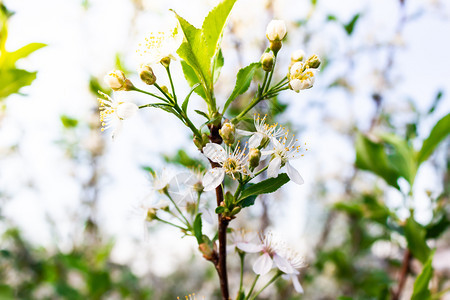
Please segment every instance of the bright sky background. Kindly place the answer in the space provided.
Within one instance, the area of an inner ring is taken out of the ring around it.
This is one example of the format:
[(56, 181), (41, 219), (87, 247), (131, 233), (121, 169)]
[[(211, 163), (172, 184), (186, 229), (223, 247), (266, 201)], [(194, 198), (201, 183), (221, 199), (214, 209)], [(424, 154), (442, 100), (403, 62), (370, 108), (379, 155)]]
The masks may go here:
[[(59, 248), (69, 247), (74, 224), (68, 216), (79, 207), (80, 187), (71, 175), (81, 175), (85, 171), (69, 160), (55, 142), (61, 138), (60, 114), (65, 114), (87, 121), (97, 102), (87, 89), (90, 75), (102, 77), (114, 67), (114, 57), (117, 52), (124, 54), (127, 67), (132, 69), (138, 65), (134, 53), (138, 38), (156, 28), (171, 15), (167, 10), (171, 7), (197, 26), (215, 1), (199, 0), (148, 1), (145, 5), (146, 12), (136, 16), (130, 0), (93, 0), (88, 10), (82, 9), (81, 0), (9, 0), (4, 2), (10, 10), (17, 12), (10, 23), (9, 49), (15, 49), (31, 42), (42, 42), (49, 45), (22, 62), (21, 66), (30, 70), (39, 70), (38, 77), (31, 87), (22, 90), (29, 97), (13, 96), (7, 100), (8, 111), (0, 132), (0, 154), (9, 146), (20, 142), (20, 152), (0, 161), (0, 189), (9, 191), (11, 198), (2, 212), (15, 220), (31, 240), (38, 244), (53, 244), (55, 237), (44, 220), (47, 212), (56, 223)], [(402, 36), (394, 35), (399, 9), (395, 0), (347, 1), (321, 0), (318, 8), (322, 17), (331, 12), (346, 22), (357, 12), (364, 14), (351, 43), (345, 43), (344, 33), (336, 25), (321, 29), (322, 18), (313, 19), (309, 25), (317, 32), (308, 45), (294, 43), (306, 33), (300, 29), (289, 32), (290, 44), (283, 49), (279, 72), (287, 67), (290, 52), (298, 48), (305, 48), (307, 53), (326, 53), (335, 59), (335, 63), (318, 77), (315, 88), (298, 94), (286, 93), (281, 101), (293, 103), (285, 116), (297, 131), (307, 126), (301, 137), (310, 149), (305, 157), (295, 162), (306, 182), (302, 187), (290, 182), (283, 193), (283, 207), (277, 207), (273, 217), (275, 230), (279, 231), (303, 252), (307, 252), (312, 228), (324, 205), (309, 198), (312, 183), (318, 178), (330, 178), (329, 185), (335, 185), (337, 196), (341, 188), (333, 178), (349, 175), (354, 154), (351, 142), (336, 134), (336, 130), (351, 125), (355, 120), (361, 129), (367, 129), (370, 115), (374, 108), (370, 93), (379, 82), (372, 72), (385, 66), (384, 57), (366, 53), (358, 57), (351, 78), (356, 88), (353, 96), (356, 102), (347, 101), (349, 94), (337, 89), (325, 92), (323, 88), (333, 79), (347, 70), (346, 60), (339, 58), (364, 46), (387, 41), (405, 44), (397, 53), (392, 74), (395, 88), (386, 95), (386, 106), (397, 111), (405, 107), (405, 99), (412, 98), (423, 112), (430, 106), (438, 89), (450, 90), (450, 42), (448, 38), (450, 11), (449, 4), (443, 0), (440, 10), (434, 7), (438, 1), (406, 0), (408, 13), (424, 10), (424, 16), (406, 26)], [(181, 129), (180, 122), (163, 112), (146, 110), (127, 123), (120, 137), (112, 143), (106, 135), (108, 151), (101, 164), (108, 175), (104, 180), (99, 209), (103, 229), (117, 240), (116, 258), (122, 262), (146, 252), (133, 252), (131, 239), (143, 240), (142, 222), (132, 213), (133, 206), (149, 194), (150, 182), (138, 166), (147, 163), (161, 167), (152, 157), (162, 152), (172, 153), (189, 142), (187, 129)], [(264, 35), (265, 27), (270, 19), (262, 13), (264, 1), (239, 0), (232, 13), (232, 20), (242, 31), (244, 64), (258, 60), (261, 53), (251, 42)], [(165, 253), (188, 254), (187, 248), (195, 247), (190, 241), (177, 239), (179, 232), (171, 230), (162, 230), (149, 235), (146, 247), (157, 241), (164, 255), (157, 254), (159, 264), (153, 267), (163, 273), (170, 269), (171, 257)], [(418, 174), (416, 190), (419, 221), (426, 222), (430, 217), (429, 204), (425, 196), (426, 187), (439, 193), (439, 176), (426, 164)], [(275, 1), (275, 17), (291, 23), (307, 15), (310, 1)], [(221, 79), (229, 90), (219, 89), (219, 101), (225, 98), (233, 86), (237, 65), (236, 55), (224, 36), (225, 65)], [(449, 96), (445, 94), (435, 119), (425, 119), (419, 132), (424, 138), (436, 121), (450, 110)], [(175, 79), (181, 91), (188, 89), (178, 66)], [(140, 104), (146, 103), (146, 99), (138, 95), (121, 94)], [(320, 104), (319, 108), (302, 115), (308, 104), (315, 101)], [(330, 125), (323, 122), (324, 115), (340, 120)], [(393, 206), (401, 195), (393, 190), (391, 200)], [(198, 100), (191, 108), (202, 108)], [(198, 125), (203, 120), (194, 118)], [(328, 199), (330, 203), (339, 199)]]

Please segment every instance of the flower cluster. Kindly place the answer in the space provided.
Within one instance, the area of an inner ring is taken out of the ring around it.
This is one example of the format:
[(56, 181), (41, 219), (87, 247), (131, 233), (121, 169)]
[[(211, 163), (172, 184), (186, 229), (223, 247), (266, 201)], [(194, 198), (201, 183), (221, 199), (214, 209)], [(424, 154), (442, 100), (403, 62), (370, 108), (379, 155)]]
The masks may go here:
[[(236, 129), (237, 134), (250, 137), (248, 142), (249, 148), (245, 147), (242, 151), (239, 145), (232, 151), (232, 146), (225, 146), (225, 148), (217, 144), (209, 143), (203, 148), (204, 155), (219, 166), (211, 169), (206, 173), (203, 179), (203, 183), (206, 192), (214, 189), (221, 184), (226, 174), (230, 176), (235, 180), (247, 176), (253, 177), (253, 171), (259, 164), (260, 157), (270, 157), (270, 161), (267, 168), (267, 173), (268, 177), (277, 177), (281, 168), (286, 165), (287, 174), (291, 180), (300, 185), (304, 183), (303, 179), (299, 173), (288, 161), (298, 158), (304, 154), (299, 154), (301, 146), (296, 144), (298, 141), (294, 135), (289, 139), (289, 130), (277, 124), (270, 125), (266, 123), (266, 116), (262, 117), (255, 113), (254, 120), (255, 132)], [(248, 149), (248, 153), (244, 152)]]
[(289, 80), (289, 85), (291, 89), (298, 93), (301, 90), (308, 89), (312, 87), (315, 81), (315, 74), (317, 70), (321, 63), (320, 59), (315, 55), (313, 55), (306, 60), (304, 60), (305, 56), (304, 52), (302, 50), (298, 50), (293, 52), (291, 56), (291, 64), (289, 68), (288, 78)]
[(299, 282), (298, 277), (299, 273), (298, 269), (305, 267), (304, 259), (296, 252), (287, 246), (285, 242), (271, 232), (270, 232), (265, 235), (260, 237), (260, 241), (256, 243), (250, 242), (252, 241), (244, 237), (252, 237), (247, 234), (247, 235), (241, 237), (236, 243), (236, 248), (247, 253), (258, 253), (262, 254), (256, 259), (253, 265), (253, 271), (259, 275), (265, 275), (275, 266), (280, 271), (293, 281), (294, 287), (298, 293), (303, 293), (303, 290)]

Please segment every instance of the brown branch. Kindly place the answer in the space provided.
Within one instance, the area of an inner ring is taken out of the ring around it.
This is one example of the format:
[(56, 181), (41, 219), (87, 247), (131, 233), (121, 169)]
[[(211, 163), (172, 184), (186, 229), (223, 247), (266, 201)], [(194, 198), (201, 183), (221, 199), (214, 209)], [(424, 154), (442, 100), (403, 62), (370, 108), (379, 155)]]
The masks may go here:
[[(226, 240), (227, 229), (230, 219), (228, 218), (224, 218), (222, 214), (218, 214), (218, 235), (219, 247), (218, 260), (211, 260), (214, 264), (219, 276), (222, 296), (222, 300), (230, 300), (229, 294), (228, 281), (226, 261), (226, 246), (227, 238)], [(222, 143), (222, 139), (219, 133), (220, 126), (211, 125), (209, 128), (211, 133), (210, 138), (211, 142), (215, 143), (220, 144)], [(216, 198), (217, 206), (220, 206), (223, 201), (224, 201), (224, 197), (222, 185), (220, 185), (215, 189), (216, 193)], [(218, 164), (210, 160), (211, 166), (212, 168), (220, 166)]]
[(409, 272), (411, 259), (412, 259), (412, 255), (409, 249), (408, 248), (405, 252), (399, 277), (397, 291), (393, 292), (392, 295), (392, 300), (399, 300), (407, 278)]

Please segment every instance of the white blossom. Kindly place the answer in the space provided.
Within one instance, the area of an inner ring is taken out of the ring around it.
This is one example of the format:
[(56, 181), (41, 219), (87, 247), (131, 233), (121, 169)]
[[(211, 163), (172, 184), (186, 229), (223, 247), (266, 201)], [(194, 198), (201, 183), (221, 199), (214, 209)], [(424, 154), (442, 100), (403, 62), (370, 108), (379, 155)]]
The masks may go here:
[(114, 128), (112, 135), (113, 138), (117, 136), (118, 133), (122, 127), (122, 121), (135, 115), (139, 108), (136, 104), (129, 102), (117, 101), (105, 94), (99, 91), (100, 95), (105, 98), (98, 98), (99, 104), (100, 116), (101, 126), (102, 124), (101, 132), (111, 127), (115, 127)]
[(292, 90), (298, 92), (302, 90), (311, 88), (314, 84), (315, 80), (315, 70), (308, 67), (306, 63), (302, 62), (296, 62), (290, 67), (289, 72), (289, 84)]
[(208, 143), (203, 149), (204, 155), (210, 159), (210, 160), (219, 164), (219, 166), (209, 170), (205, 175), (202, 182), (205, 191), (211, 191), (221, 184), (224, 179), (225, 173), (235, 179), (238, 174), (249, 175), (250, 173), (248, 169), (248, 155), (245, 154), (245, 147), (243, 151), (238, 145), (233, 152), (229, 146), (225, 146), (225, 149), (220, 145), (213, 143)]
[(143, 41), (139, 43), (138, 47), (137, 52), (143, 64), (152, 64), (159, 63), (163, 58), (168, 57), (173, 57), (173, 55), (178, 49), (183, 41), (184, 36), (181, 28), (177, 20), (175, 25), (169, 26), (165, 30), (151, 33), (145, 37)]
[(277, 177), (279, 173), (280, 167), (286, 166), (287, 174), (291, 180), (300, 185), (304, 183), (303, 179), (299, 173), (288, 161), (298, 158), (301, 146), (296, 145), (297, 140), (293, 134), (292, 138), (288, 141), (288, 132), (286, 132), (284, 137), (277, 139), (272, 140), (274, 146), (272, 150), (262, 151), (262, 155), (271, 155), (271, 160), (269, 163), (267, 173), (268, 177)]
[(268, 144), (271, 139), (276, 139), (284, 134), (285, 128), (277, 124), (269, 125), (265, 122), (267, 115), (262, 118), (259, 114), (254, 114), (254, 124), (256, 132), (252, 132), (238, 129), (236, 130), (239, 135), (244, 136), (251, 136), (249, 140), (249, 148), (256, 148), (260, 147), (265, 148)]
[(118, 70), (113, 70), (104, 77), (105, 82), (109, 87), (115, 91), (123, 89), (126, 82), (126, 78), (124, 73), (122, 71)]
[(237, 244), (237, 248), (245, 252), (252, 253), (256, 253), (260, 252), (262, 255), (254, 262), (253, 266), (253, 270), (256, 274), (260, 275), (264, 275), (268, 273), (272, 268), (274, 264), (281, 271), (287, 274), (292, 274), (295, 270), (288, 260), (281, 255), (282, 251), (286, 247), (284, 243), (276, 236), (271, 232), (270, 232), (262, 238), (260, 243), (241, 243)]

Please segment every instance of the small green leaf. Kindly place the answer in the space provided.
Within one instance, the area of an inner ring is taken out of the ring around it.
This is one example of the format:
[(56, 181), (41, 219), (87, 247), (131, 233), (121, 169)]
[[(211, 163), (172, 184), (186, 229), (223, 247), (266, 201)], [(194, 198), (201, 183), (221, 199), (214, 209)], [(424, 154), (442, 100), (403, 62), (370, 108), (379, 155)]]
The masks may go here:
[(396, 169), (391, 166), (390, 162), (386, 153), (385, 148), (381, 143), (376, 143), (370, 140), (366, 137), (360, 133), (358, 133), (356, 139), (355, 145), (356, 151), (356, 165), (359, 169), (366, 170), (370, 171), (381, 177), (390, 185), (400, 190), (397, 181), (400, 175)]
[(447, 214), (445, 210), (441, 211), (443, 212), (438, 212), (433, 218), (431, 222), (425, 227), (426, 229), (426, 238), (428, 239), (433, 238), (437, 238), (443, 233), (450, 227), (450, 221), (447, 216)]
[[(196, 85), (201, 83), (196, 73), (189, 64), (182, 60), (181, 63), (183, 72), (186, 80), (191, 88)], [(196, 88), (198, 89), (195, 89), (195, 93), (196, 93), (204, 99), (206, 100), (206, 95), (204, 89), (200, 88), (201, 89)]]
[(199, 110), (194, 110), (196, 113), (204, 117), (209, 120), (209, 116), (204, 112)]
[(188, 94), (182, 104), (182, 110), (186, 113), (189, 100), (189, 99), (191, 95), (194, 91), (200, 84), (201, 83), (198, 83), (193, 86)]
[(74, 118), (69, 117), (65, 115), (62, 115), (60, 118), (62, 123), (65, 128), (75, 128), (78, 124), (78, 120)]
[(224, 59), (223, 54), (221, 49), (219, 49), (219, 51), (216, 55), (214, 59), (213, 78), (213, 83), (216, 83), (220, 75), (220, 72), (224, 64)]
[(413, 216), (410, 216), (407, 220), (405, 226), (404, 225), (405, 236), (407, 240), (408, 244), (408, 248), (416, 258), (424, 264), (425, 264), (428, 259), (430, 255), (430, 249), (426, 243), (426, 230), (419, 224), (414, 220)]
[(230, 104), (236, 99), (236, 97), (246, 92), (248, 89), (255, 73), (260, 67), (261, 65), (260, 61), (249, 65), (239, 70), (237, 77), (235, 86), (230, 96), (226, 102), (224, 106), (223, 112), (225, 112)]
[(234, 196), (229, 192), (227, 192), (224, 197), (225, 205), (228, 209), (229, 208), (233, 205), (234, 201)]
[(217, 214), (221, 214), (225, 212), (226, 210), (226, 208), (222, 206), (218, 206), (215, 210), (216, 215)]
[(197, 214), (195, 219), (193, 223), (193, 226), (194, 234), (196, 238), (198, 243), (200, 244), (203, 242), (202, 233), (202, 224), (201, 213), (200, 213), (198, 214)]
[(344, 25), (344, 28), (348, 35), (351, 35), (354, 30), (354, 28), (360, 16), (360, 14), (356, 14), (349, 23)]
[(421, 273), (419, 274), (414, 283), (413, 293), (411, 297), (411, 300), (426, 300), (431, 299), (431, 295), (430, 291), (428, 287), (433, 274), (432, 261), (434, 253), (432, 253), (426, 261), (423, 268)]
[(286, 173), (281, 173), (275, 178), (270, 178), (255, 184), (254, 184), (243, 190), (239, 199), (238, 202), (240, 202), (246, 198), (250, 196), (264, 194), (269, 193), (273, 193), (290, 180)]
[(433, 152), (438, 145), (450, 134), (450, 113), (449, 113), (437, 122), (427, 139), (424, 142), (421, 149), (418, 154), (417, 159), (419, 166), (422, 162), (426, 161)]
[(4, 64), (0, 67), (5, 68), (15, 68), (15, 65), (17, 61), (28, 56), (32, 53), (48, 45), (41, 43), (31, 43), (15, 51), (11, 52), (2, 53), (2, 57), (3, 55), (7, 56), (1, 59), (4, 60)]
[(432, 105), (431, 106), (428, 112), (428, 114), (429, 114), (433, 113), (443, 97), (444, 93), (442, 90), (439, 90), (438, 93), (437, 93)]

